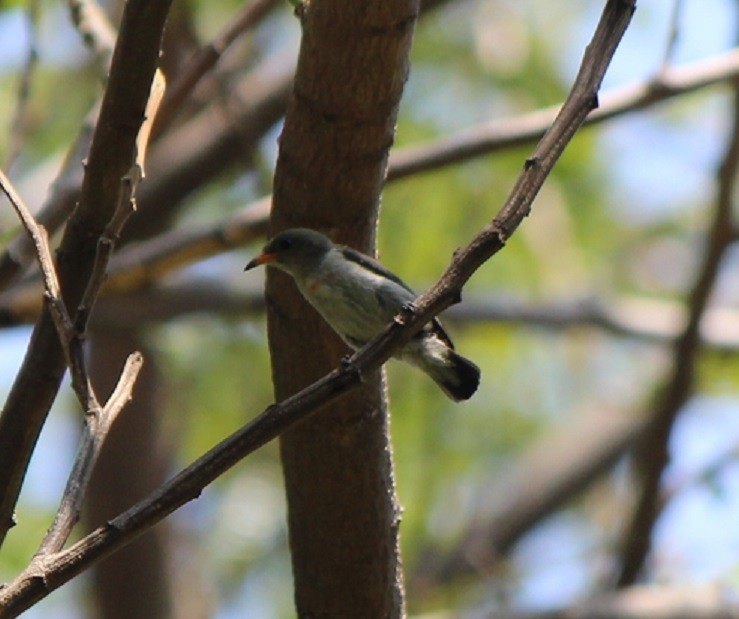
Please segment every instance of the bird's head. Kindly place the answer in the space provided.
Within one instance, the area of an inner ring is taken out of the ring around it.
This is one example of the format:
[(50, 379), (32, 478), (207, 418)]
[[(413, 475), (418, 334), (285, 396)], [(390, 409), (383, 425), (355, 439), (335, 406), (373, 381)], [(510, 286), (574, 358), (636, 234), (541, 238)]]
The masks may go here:
[(285, 271), (294, 276), (300, 276), (310, 273), (321, 261), (331, 249), (333, 245), (329, 238), (322, 234), (313, 230), (301, 228), (296, 228), (283, 231), (271, 239), (264, 247), (261, 253), (246, 265), (245, 270), (249, 270), (257, 266), (267, 264)]

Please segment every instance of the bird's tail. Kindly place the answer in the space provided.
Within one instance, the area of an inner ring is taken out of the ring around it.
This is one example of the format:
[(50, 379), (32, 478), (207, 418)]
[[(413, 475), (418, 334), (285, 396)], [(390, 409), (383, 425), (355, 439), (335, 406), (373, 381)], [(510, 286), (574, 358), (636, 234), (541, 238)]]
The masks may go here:
[(424, 370), (450, 398), (457, 402), (469, 399), (475, 392), (479, 385), (481, 372), (477, 365), (448, 348), (443, 363), (425, 364)]
[(421, 332), (420, 336), (414, 338), (396, 354), (397, 357), (419, 368), (425, 373), (454, 401), (461, 401), (469, 399), (475, 392), (479, 385), (481, 372), (477, 365), (455, 352), (447, 337), (441, 338), (436, 333)]
[(456, 402), (470, 399), (480, 383), (480, 369), (471, 361), (458, 354), (445, 346), (442, 355), (416, 357), (408, 360), (428, 374), (441, 389), (445, 393)]

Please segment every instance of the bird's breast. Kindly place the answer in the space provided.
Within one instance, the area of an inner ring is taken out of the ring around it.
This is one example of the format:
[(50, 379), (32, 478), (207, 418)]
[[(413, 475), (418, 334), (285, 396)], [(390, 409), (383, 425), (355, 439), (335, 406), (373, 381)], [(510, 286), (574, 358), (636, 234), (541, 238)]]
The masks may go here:
[(300, 286), (303, 294), (306, 298), (332, 327), (354, 348), (358, 342), (365, 342), (371, 339), (394, 315), (378, 304), (376, 292), (379, 284), (371, 274), (354, 272), (348, 268), (340, 269), (324, 268), (317, 274), (305, 278)]

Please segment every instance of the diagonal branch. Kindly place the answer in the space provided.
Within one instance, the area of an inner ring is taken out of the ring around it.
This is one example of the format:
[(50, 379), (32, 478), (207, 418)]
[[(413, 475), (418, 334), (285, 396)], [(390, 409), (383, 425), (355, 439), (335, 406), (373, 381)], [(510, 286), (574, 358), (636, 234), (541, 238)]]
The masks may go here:
[(85, 411), (97, 410), (96, 399), (85, 368), (84, 355), (80, 341), (76, 341), (73, 323), (61, 296), (61, 291), (49, 244), (48, 236), (45, 229), (38, 225), (21, 198), (4, 173), (0, 169), (0, 187), (10, 201), (34, 245), (44, 284), (44, 298), (56, 327), (59, 340), (63, 350), (67, 365), (71, 370), (73, 387)]
[[(391, 154), (387, 180), (401, 179), (411, 175), (434, 170), (443, 166), (467, 160), (474, 157), (530, 143), (540, 138), (548, 128), (558, 112), (558, 108), (553, 106), (516, 117), (482, 124), (468, 129), (462, 132), (423, 144), (414, 145), (399, 149)], [(677, 67), (664, 68), (651, 80), (635, 83), (608, 91), (601, 97), (599, 106), (587, 119), (586, 124), (598, 124), (608, 119), (658, 104), (673, 98), (717, 83), (736, 78), (739, 74), (739, 47), (707, 59)]]
[(559, 116), (528, 162), (509, 198), (494, 220), (466, 247), (456, 253), (452, 263), (438, 283), (416, 300), (416, 304), (340, 367), (298, 393), (267, 409), (249, 424), (222, 442), (147, 498), (67, 549), (45, 560), (43, 573), (16, 579), (0, 591), (0, 617), (13, 617), (90, 566), (93, 562), (117, 549), (188, 501), (197, 497), (207, 485), (240, 460), (329, 402), (335, 400), (360, 384), (363, 375), (378, 369), (392, 354), (433, 316), (459, 299), (459, 291), (479, 266), (499, 250), (528, 213), (536, 193), (574, 133), (592, 107), (603, 76), (636, 7), (633, 1), (609, 0), (584, 58), (574, 86)]
[(689, 313), (685, 329), (675, 343), (672, 373), (664, 388), (664, 393), (654, 412), (650, 427), (635, 455), (635, 465), (642, 485), (636, 508), (624, 536), (618, 586), (623, 587), (634, 583), (642, 570), (650, 547), (652, 530), (660, 511), (659, 490), (662, 473), (669, 462), (668, 443), (674, 423), (680, 411), (693, 393), (695, 378), (695, 360), (701, 349), (700, 325), (708, 307), (709, 299), (719, 272), (721, 262), (734, 237), (733, 196), (739, 164), (739, 88), (735, 88), (734, 100), (734, 127), (718, 173), (719, 184), (712, 224), (702, 265), (687, 301)]
[[(46, 556), (61, 549), (71, 533), (72, 528), (79, 518), (80, 507), (102, 444), (113, 422), (131, 396), (131, 392), (143, 360), (139, 353), (132, 354), (127, 361), (116, 388), (104, 407), (99, 404), (87, 372), (80, 333), (72, 322), (62, 299), (57, 275), (53, 262), (45, 229), (39, 226), (4, 173), (0, 169), (0, 187), (12, 204), (34, 244), (44, 281), (45, 295), (72, 378), (74, 390), (86, 414), (85, 432), (57, 514), (28, 570), (34, 573)], [(119, 216), (110, 223), (113, 228), (124, 223)]]
[(143, 363), (143, 356), (135, 351), (127, 359), (116, 386), (107, 403), (94, 414), (87, 414), (86, 419), (85, 430), (79, 445), (76, 457), (65, 488), (60, 505), (52, 525), (44, 537), (38, 551), (26, 571), (34, 575), (38, 570), (38, 565), (43, 563), (48, 556), (59, 551), (70, 536), (72, 529), (79, 519), (82, 502), (103, 444), (114, 421), (131, 398), (133, 388)]
[(161, 107), (160, 113), (155, 125), (154, 131), (158, 135), (169, 123), (204, 75), (213, 69), (227, 50), (237, 39), (253, 29), (274, 9), (281, 3), (276, 0), (253, 0), (244, 6), (223, 32), (207, 45), (196, 52), (192, 58), (188, 61), (182, 74), (176, 76)]

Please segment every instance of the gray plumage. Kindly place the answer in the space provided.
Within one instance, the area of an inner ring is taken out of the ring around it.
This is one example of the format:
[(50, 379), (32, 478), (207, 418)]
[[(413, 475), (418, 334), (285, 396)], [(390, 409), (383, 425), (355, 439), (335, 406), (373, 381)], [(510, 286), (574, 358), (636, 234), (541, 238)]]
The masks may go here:
[[(350, 347), (358, 349), (380, 332), (405, 306), (417, 297), (400, 279), (372, 258), (345, 246), (333, 244), (328, 237), (313, 230), (296, 228), (281, 232), (268, 242), (261, 254), (247, 264), (245, 270), (264, 264), (278, 268), (292, 276), (299, 290), (306, 299)], [(434, 319), (396, 353), (395, 357), (416, 366), (432, 378), (450, 398), (456, 401), (469, 399), (479, 386), (480, 371), (477, 366), (454, 351), (454, 346), (438, 320)]]

